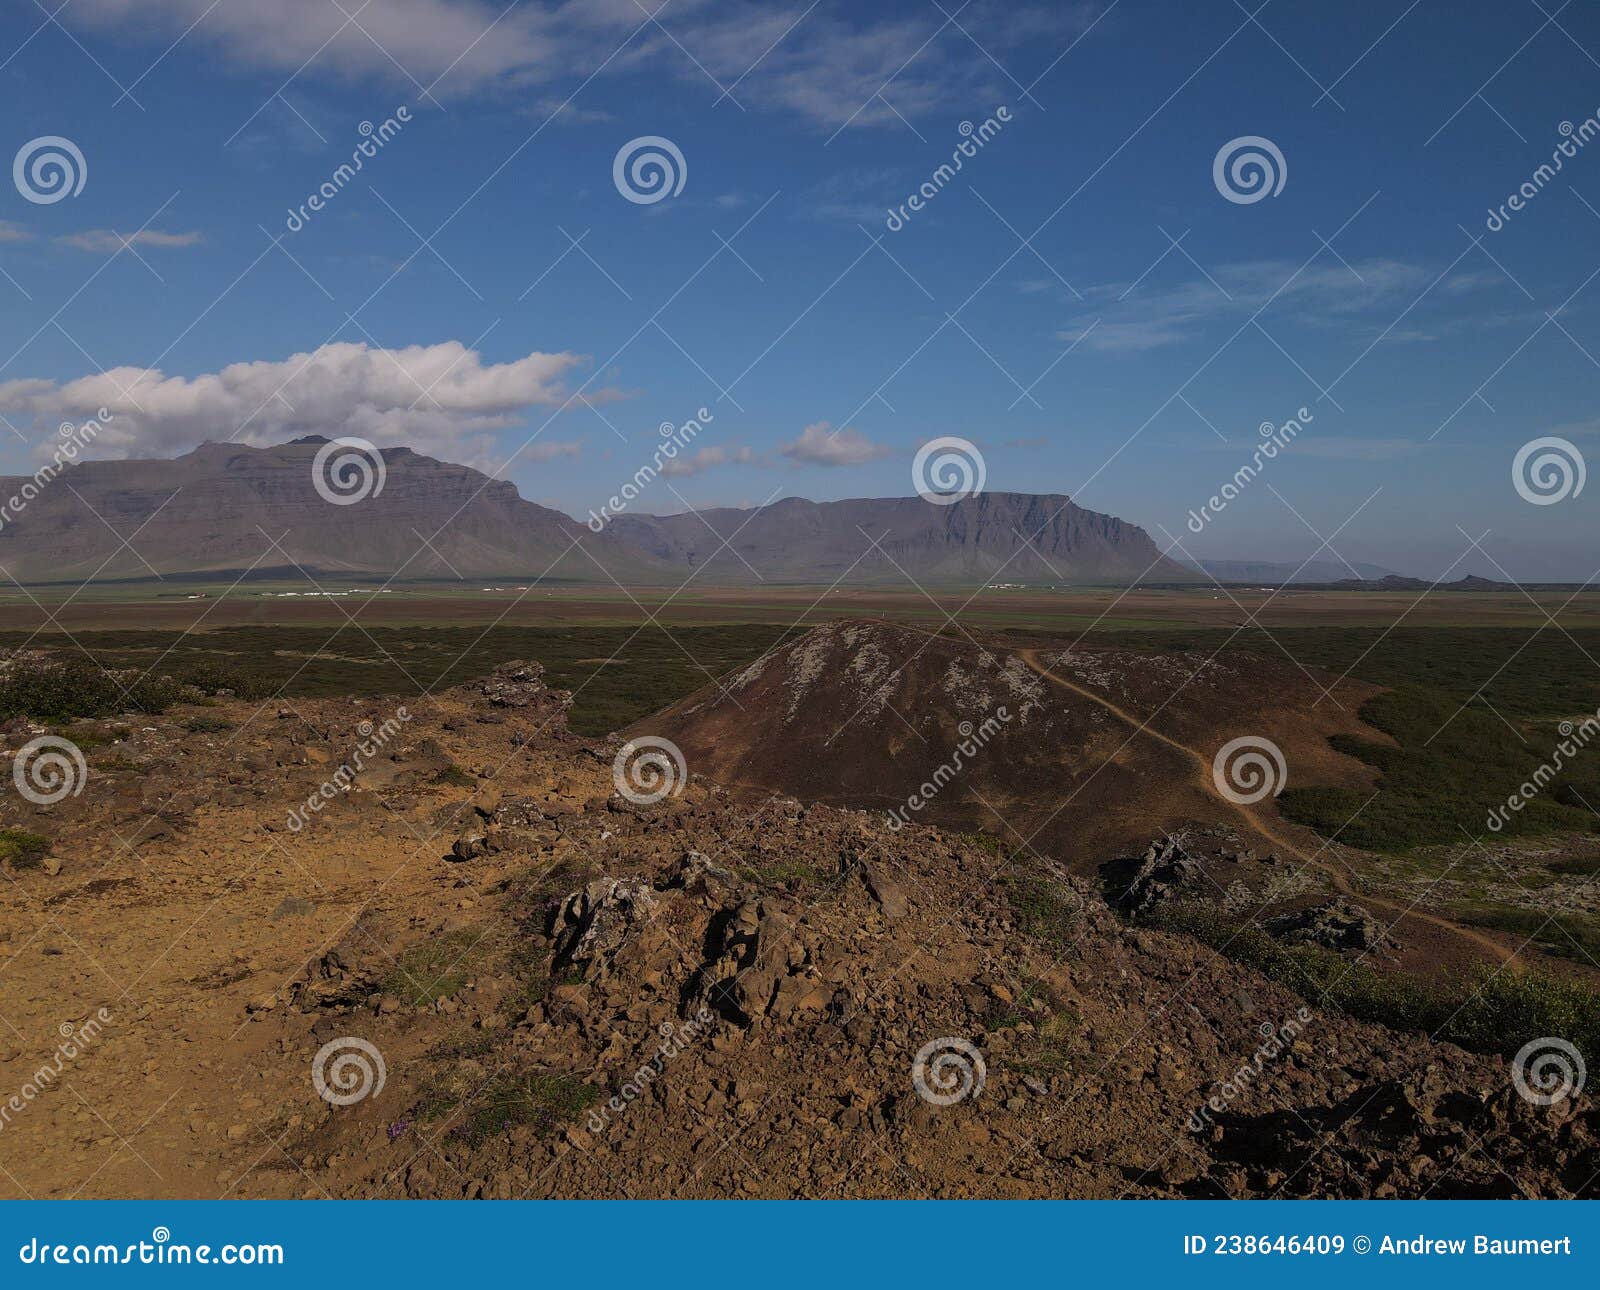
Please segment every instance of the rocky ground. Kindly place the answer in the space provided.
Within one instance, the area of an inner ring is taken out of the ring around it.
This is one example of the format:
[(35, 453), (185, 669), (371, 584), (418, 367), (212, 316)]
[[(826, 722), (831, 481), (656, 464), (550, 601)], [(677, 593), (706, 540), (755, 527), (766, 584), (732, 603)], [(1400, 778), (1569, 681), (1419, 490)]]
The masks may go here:
[[(380, 701), (179, 704), (160, 717), (70, 727), (88, 767), (79, 792), (45, 807), (5, 793), (0, 824), (47, 838), (47, 856), (12, 855), (0, 891), (0, 1194), (62, 1196), (1592, 1196), (1600, 1173), (1600, 1110), (1582, 1093), (1543, 1106), (1517, 1092), (1508, 1063), (1325, 1010), (1191, 939), (1129, 924), (1095, 886), (1037, 858), (1013, 862), (984, 840), (786, 798), (738, 793), (657, 762), (675, 792), (644, 804), (649, 774), (615, 776), (618, 746), (576, 739), (534, 664), (400, 708)], [(1356, 958), (1373, 947), (1364, 912), (1332, 901), (1282, 929)], [(1163, 840), (1131, 868), (1146, 897), (1187, 880), (1182, 856)], [(6, 761), (43, 731), (17, 722), (0, 733)]]

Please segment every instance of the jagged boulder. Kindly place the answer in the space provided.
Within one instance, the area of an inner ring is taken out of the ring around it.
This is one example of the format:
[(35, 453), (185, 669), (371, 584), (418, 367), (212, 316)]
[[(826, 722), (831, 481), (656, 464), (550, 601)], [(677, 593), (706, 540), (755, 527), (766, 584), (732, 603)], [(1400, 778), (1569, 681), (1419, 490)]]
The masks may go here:
[(1125, 912), (1134, 916), (1147, 915), (1163, 904), (1189, 894), (1202, 876), (1201, 863), (1184, 849), (1176, 839), (1168, 837), (1151, 842), (1120, 901)]
[(477, 684), (477, 689), (491, 707), (512, 709), (519, 713), (549, 719), (563, 715), (573, 702), (570, 692), (551, 689), (545, 684), (542, 664), (530, 661), (511, 661), (498, 666)]
[(1292, 944), (1314, 944), (1334, 950), (1370, 950), (1384, 939), (1386, 928), (1361, 906), (1337, 898), (1298, 912), (1271, 919), (1265, 925), (1265, 930), (1276, 938)]
[(567, 895), (556, 912), (553, 930), (557, 963), (580, 966), (589, 980), (604, 973), (617, 953), (654, 918), (660, 902), (649, 884), (639, 879), (602, 877)]

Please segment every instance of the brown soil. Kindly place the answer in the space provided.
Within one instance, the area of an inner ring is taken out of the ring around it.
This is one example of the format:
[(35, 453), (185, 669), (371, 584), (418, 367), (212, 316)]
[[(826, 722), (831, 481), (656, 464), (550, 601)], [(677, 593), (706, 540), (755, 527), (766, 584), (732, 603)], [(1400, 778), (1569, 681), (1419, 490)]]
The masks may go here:
[[(86, 752), (91, 772), (82, 793), (43, 809), (6, 795), (0, 825), (45, 833), (61, 866), (7, 873), (0, 913), (0, 974), (5, 992), (0, 1087), (21, 1103), (0, 1128), (0, 1194), (42, 1196), (872, 1196), (1593, 1195), (1600, 1157), (1600, 1115), (1584, 1096), (1534, 1108), (1514, 1093), (1505, 1062), (1306, 1007), (1298, 997), (1186, 938), (1126, 927), (1087, 886), (1040, 860), (1002, 861), (991, 848), (915, 823), (894, 832), (879, 814), (737, 796), (698, 776), (656, 805), (638, 807), (616, 794), (611, 747), (594, 748), (564, 732), (564, 702), (526, 669), (510, 668), (420, 706), (298, 832), (285, 821), (396, 714), (380, 701), (321, 701), (262, 712), (232, 701), (204, 709), (234, 729), (194, 735), (181, 708)], [(917, 1051), (969, 1043), (986, 1070), (983, 1090), (945, 1107), (919, 1097), (911, 1076)], [(368, 1043), (385, 1059), (384, 1087), (343, 1106), (320, 1097), (311, 1074), (320, 1049)], [(58, 1063), (63, 1033), (103, 1010), (108, 1020)], [(9, 756), (30, 731), (0, 737)]]

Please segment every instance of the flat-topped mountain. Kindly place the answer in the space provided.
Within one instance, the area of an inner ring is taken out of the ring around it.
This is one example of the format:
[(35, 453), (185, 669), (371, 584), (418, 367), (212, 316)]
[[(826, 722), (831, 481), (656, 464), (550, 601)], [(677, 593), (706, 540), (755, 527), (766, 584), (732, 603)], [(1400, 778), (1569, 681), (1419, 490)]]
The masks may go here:
[(619, 535), (658, 559), (684, 569), (706, 566), (707, 576), (739, 582), (753, 568), (769, 579), (827, 582), (906, 581), (979, 584), (990, 580), (1075, 583), (1195, 580), (1195, 574), (1163, 556), (1144, 530), (1122, 519), (1077, 507), (1064, 495), (985, 493), (948, 505), (935, 505), (919, 497), (816, 502), (791, 497), (753, 511), (725, 508), (664, 517), (623, 515), (612, 522)]
[[(22, 583), (302, 571), (316, 577), (501, 578), (678, 584), (693, 573), (700, 582), (976, 584), (988, 581), (1087, 583), (1194, 580), (1193, 572), (1165, 558), (1137, 525), (1076, 506), (1064, 496), (988, 493), (940, 506), (917, 497), (816, 503), (792, 497), (754, 510), (718, 509), (663, 517), (625, 513), (595, 529), (564, 514), (521, 498), (514, 484), (401, 447), (382, 449), (382, 485), (375, 460), (331, 451), (328, 440), (313, 436), (265, 449), (212, 442), (171, 460), (94, 460), (72, 466), (40, 486), (0, 524), (0, 569)], [(0, 497), (18, 496), (29, 479), (0, 477)]]

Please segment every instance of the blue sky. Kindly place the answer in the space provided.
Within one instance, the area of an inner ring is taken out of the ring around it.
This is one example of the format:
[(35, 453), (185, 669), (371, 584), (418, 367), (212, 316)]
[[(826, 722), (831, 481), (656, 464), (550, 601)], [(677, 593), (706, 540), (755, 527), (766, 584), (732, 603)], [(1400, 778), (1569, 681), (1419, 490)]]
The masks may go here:
[[(1581, 148), (1494, 232), (1485, 222), (1600, 105), (1600, 12), (1554, 0), (1217, 2), (754, 4), (688, 0), (509, 6), (477, 0), (75, 0), (55, 18), (30, 0), (0, 9), (7, 155), (46, 135), (69, 139), (85, 159), (82, 191), (46, 203), (0, 187), (0, 439), (0, 472), (30, 472), (64, 420), (100, 403), (114, 411), (100, 452), (171, 457), (205, 438), (271, 443), (303, 433), (355, 434), (500, 471), (532, 499), (581, 515), (616, 491), (657, 446), (659, 424), (713, 411), (688, 467), (655, 483), (639, 510), (912, 493), (912, 455), (936, 435), (970, 438), (984, 457), (988, 489), (1059, 493), (1141, 524), (1179, 556), (1299, 561), (1330, 537), (1337, 556), (1412, 573), (1586, 580), (1600, 568), (1600, 482), (1551, 505), (1530, 505), (1513, 486), (1512, 459), (1528, 440), (1555, 435), (1592, 460), (1600, 449), (1600, 138)], [(685, 159), (682, 190), (650, 204), (626, 200), (612, 179), (617, 152), (641, 135), (668, 138)], [(1269, 139), (1284, 159), (1282, 191), (1250, 203), (1226, 200), (1212, 176), (1219, 149), (1245, 135)], [(1185, 521), (1252, 456), (1261, 427), (1304, 409), (1313, 415), (1295, 441), (1195, 535)], [(1002, 106), (1009, 118), (895, 231), (885, 221)], [(321, 209), (290, 220), (376, 125), (398, 126)]]

